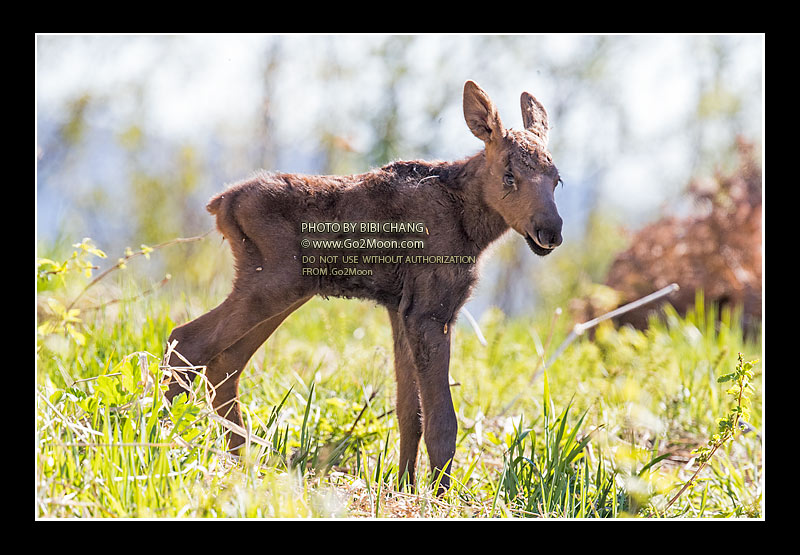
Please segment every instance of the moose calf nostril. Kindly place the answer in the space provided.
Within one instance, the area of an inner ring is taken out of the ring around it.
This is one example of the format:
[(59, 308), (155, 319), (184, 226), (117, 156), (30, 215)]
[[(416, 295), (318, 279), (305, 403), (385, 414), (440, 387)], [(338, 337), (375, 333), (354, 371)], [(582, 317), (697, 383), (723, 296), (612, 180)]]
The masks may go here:
[(552, 249), (560, 245), (562, 241), (561, 234), (557, 231), (550, 230), (544, 229), (538, 229), (537, 232), (537, 237), (541, 246)]

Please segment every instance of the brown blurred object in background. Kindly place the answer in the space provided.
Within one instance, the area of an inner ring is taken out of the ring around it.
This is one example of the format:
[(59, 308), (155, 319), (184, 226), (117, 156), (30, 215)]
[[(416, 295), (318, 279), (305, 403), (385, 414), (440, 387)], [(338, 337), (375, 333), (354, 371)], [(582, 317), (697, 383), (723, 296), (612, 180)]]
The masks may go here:
[[(687, 193), (693, 202), (693, 214), (685, 218), (667, 216), (643, 228), (632, 237), (631, 247), (618, 255), (611, 266), (605, 284), (617, 292), (619, 305), (633, 301), (675, 282), (681, 289), (665, 299), (682, 315), (695, 304), (696, 291), (703, 290), (707, 306), (713, 303), (720, 308), (741, 306), (742, 324), (747, 331), (756, 331), (762, 318), (762, 178), (761, 167), (753, 146), (740, 138), (737, 142), (738, 168), (728, 175), (718, 170), (712, 178), (694, 179), (688, 184)], [(616, 322), (620, 325), (629, 324), (639, 329), (645, 328), (650, 313), (658, 309), (658, 305), (649, 305), (622, 315)], [(584, 321), (608, 311), (609, 307), (597, 307), (590, 297), (576, 302), (573, 308), (578, 318)]]

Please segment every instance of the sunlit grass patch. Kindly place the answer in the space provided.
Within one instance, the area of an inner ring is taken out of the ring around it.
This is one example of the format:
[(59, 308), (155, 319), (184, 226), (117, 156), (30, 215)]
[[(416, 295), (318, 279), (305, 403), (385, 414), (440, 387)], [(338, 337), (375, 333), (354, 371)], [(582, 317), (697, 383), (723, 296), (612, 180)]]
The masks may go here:
[[(225, 453), (224, 425), (211, 409), (202, 377), (194, 382), (193, 394), (166, 405), (159, 388), (168, 370), (160, 366), (165, 340), (173, 326), (214, 305), (211, 299), (178, 295), (169, 288), (144, 295), (129, 285), (117, 292), (133, 300), (79, 313), (74, 324), (83, 341), (65, 329), (42, 329), (37, 341), (36, 456), (37, 517), (43, 518), (80, 517), (225, 518), (468, 518), (763, 517), (762, 365), (753, 365), (747, 431), (725, 442), (671, 507), (667, 505), (698, 468), (695, 449), (706, 444), (718, 430), (718, 419), (730, 411), (729, 385), (717, 380), (735, 369), (740, 352), (746, 362), (762, 358), (760, 339), (744, 337), (731, 312), (714, 319), (701, 306), (682, 317), (669, 309), (645, 331), (601, 325), (593, 336), (574, 341), (538, 378), (533, 375), (569, 331), (565, 315), (554, 329), (551, 315), (511, 319), (492, 309), (479, 319), (486, 346), (463, 318), (452, 330), (451, 389), (459, 427), (450, 491), (436, 497), (436, 476), (430, 476), (424, 442), (420, 448), (417, 488), (398, 492), (398, 435), (394, 412), (395, 392), (391, 332), (385, 311), (368, 302), (313, 299), (285, 321), (248, 364), (240, 383), (244, 422), (254, 441), (239, 459)], [(60, 293), (46, 288), (42, 298)]]

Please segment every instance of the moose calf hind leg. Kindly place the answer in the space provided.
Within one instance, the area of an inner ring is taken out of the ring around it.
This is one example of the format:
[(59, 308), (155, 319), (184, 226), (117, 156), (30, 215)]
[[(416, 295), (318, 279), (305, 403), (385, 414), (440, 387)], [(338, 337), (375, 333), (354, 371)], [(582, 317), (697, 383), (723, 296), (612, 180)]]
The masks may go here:
[[(285, 319), (289, 315), (308, 299), (304, 299), (293, 305), (289, 309), (266, 320), (254, 328), (237, 342), (214, 358), (209, 364), (206, 373), (209, 384), (213, 389), (212, 396), (212, 404), (218, 414), (229, 421), (238, 426), (244, 428), (238, 397), (238, 385), (242, 370), (255, 352), (269, 337)], [(226, 433), (229, 450), (235, 450), (245, 443), (245, 438), (231, 430)]]
[[(281, 312), (275, 314), (256, 325), (231, 345), (208, 361), (205, 372), (208, 385), (211, 389), (212, 405), (218, 414), (238, 426), (244, 428), (238, 398), (238, 385), (241, 372), (254, 353), (269, 337), (288, 315), (305, 303), (310, 297), (300, 299)], [(180, 347), (182, 339), (189, 352), (194, 352), (191, 339), (198, 337), (195, 332), (192, 336), (186, 333), (186, 328), (213, 313), (213, 310), (199, 318), (175, 329), (170, 336), (170, 343), (177, 338), (178, 342), (175, 349), (183, 355)], [(226, 433), (229, 450), (237, 450), (245, 441), (244, 437), (230, 430)], [(186, 390), (181, 383), (173, 378), (165, 395), (170, 402), (178, 394)], [(184, 384), (189, 384), (194, 377), (194, 372), (176, 370)], [(171, 366), (186, 366), (174, 352), (168, 361)], [(183, 357), (192, 362), (191, 358)]]
[(406, 485), (413, 486), (415, 482), (415, 469), (422, 430), (421, 411), (415, 366), (408, 344), (397, 313), (392, 310), (388, 310), (394, 338), (394, 363), (397, 386), (396, 409), (400, 438), (400, 456), (398, 468), (401, 488)]

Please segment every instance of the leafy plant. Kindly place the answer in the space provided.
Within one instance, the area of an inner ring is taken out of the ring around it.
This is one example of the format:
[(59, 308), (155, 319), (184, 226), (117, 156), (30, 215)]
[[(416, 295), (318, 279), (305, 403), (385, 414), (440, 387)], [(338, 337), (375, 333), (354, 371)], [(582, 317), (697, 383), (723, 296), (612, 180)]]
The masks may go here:
[(98, 248), (94, 246), (90, 238), (84, 238), (80, 243), (76, 243), (72, 245), (75, 249), (69, 258), (60, 263), (47, 258), (37, 258), (37, 281), (42, 282), (48, 281), (55, 276), (60, 279), (62, 284), (68, 275), (76, 272), (81, 273), (87, 278), (91, 277), (92, 270), (99, 269), (89, 259), (90, 256), (96, 256), (100, 258), (106, 258), (106, 254)]
[(753, 368), (757, 360), (743, 362), (742, 354), (739, 352), (737, 368), (732, 372), (719, 377), (716, 382), (721, 383), (733, 382), (732, 387), (725, 392), (733, 398), (735, 402), (727, 415), (717, 420), (717, 432), (712, 435), (705, 446), (700, 447), (692, 452), (697, 455), (698, 467), (692, 476), (669, 502), (664, 510), (669, 509), (685, 491), (693, 485), (698, 475), (707, 464), (716, 451), (728, 441), (734, 438), (739, 430), (739, 424), (749, 419), (750, 395), (754, 392), (750, 383), (753, 378)]
[[(93, 256), (106, 259), (106, 254), (92, 243), (91, 239), (85, 238), (80, 242), (72, 245), (75, 249), (67, 259), (60, 263), (48, 258), (37, 258), (37, 286), (45, 286), (55, 278), (61, 286), (65, 286), (67, 278), (77, 274), (90, 278), (93, 270), (99, 268), (89, 259)], [(65, 333), (80, 345), (85, 345), (85, 336), (77, 329), (82, 323), (79, 309), (73, 308), (74, 302), (65, 307), (61, 302), (52, 296), (45, 301), (49, 311), (49, 318), (37, 326), (37, 333), (41, 338), (53, 334)]]
[[(174, 239), (152, 247), (142, 244), (138, 252), (126, 247), (124, 256), (119, 258), (115, 264), (106, 269), (82, 287), (80, 291), (66, 306), (54, 297), (47, 298), (46, 303), (50, 313), (40, 315), (44, 321), (37, 328), (38, 337), (42, 339), (50, 335), (66, 333), (70, 337), (80, 346), (85, 346), (86, 336), (77, 329), (84, 324), (79, 315), (81, 310), (75, 307), (80, 298), (91, 288), (116, 270), (125, 269), (131, 259), (142, 256), (148, 259), (153, 251), (176, 244), (194, 241), (202, 239), (205, 235), (195, 237)], [(91, 256), (106, 258), (106, 253), (95, 246), (90, 238), (84, 238), (81, 242), (72, 245), (75, 249), (69, 258), (60, 263), (48, 258), (37, 258), (37, 284), (44, 287), (51, 282), (53, 277), (57, 277), (62, 290), (66, 288), (68, 278), (79, 275), (86, 279), (92, 278), (92, 271), (100, 268), (90, 261)], [(160, 285), (166, 283), (171, 277), (168, 273)], [(110, 304), (119, 300), (113, 300), (104, 304)]]

